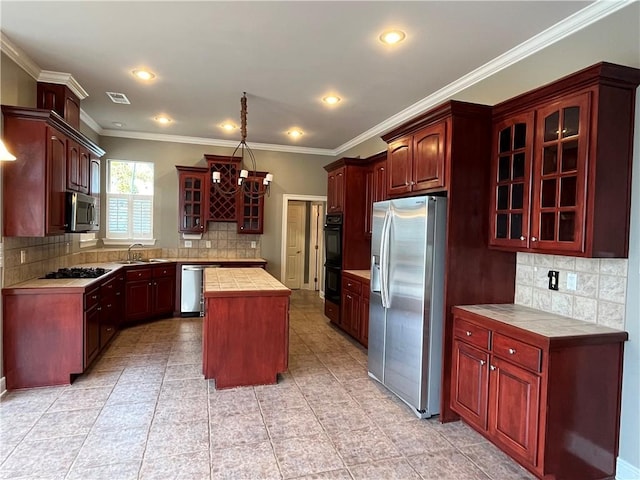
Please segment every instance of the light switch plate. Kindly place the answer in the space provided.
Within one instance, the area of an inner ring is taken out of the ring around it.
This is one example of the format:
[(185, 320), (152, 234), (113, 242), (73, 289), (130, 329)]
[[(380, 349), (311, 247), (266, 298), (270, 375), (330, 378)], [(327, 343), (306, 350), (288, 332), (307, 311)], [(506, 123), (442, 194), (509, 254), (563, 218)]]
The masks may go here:
[(575, 291), (577, 288), (577, 274), (575, 273), (568, 273), (567, 276), (567, 290)]
[(208, 240), (206, 242), (206, 248), (211, 248), (211, 242), (212, 241)]

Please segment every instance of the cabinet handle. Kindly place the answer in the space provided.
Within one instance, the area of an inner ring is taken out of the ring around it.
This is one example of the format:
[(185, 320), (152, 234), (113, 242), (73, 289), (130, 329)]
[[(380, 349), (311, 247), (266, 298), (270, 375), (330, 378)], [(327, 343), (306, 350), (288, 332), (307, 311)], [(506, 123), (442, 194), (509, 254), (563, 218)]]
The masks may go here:
[(380, 168), (380, 171), (384, 171), (385, 169), (384, 168)]
[(526, 239), (526, 237), (524, 236), (520, 236), (520, 240), (523, 241), (527, 240)]
[(94, 300), (98, 299), (97, 298), (97, 295), (93, 295), (91, 298)]
[(537, 238), (535, 237), (531, 237), (531, 241), (534, 242), (538, 241), (537, 240)]
[(121, 292), (115, 292), (117, 293), (114, 295), (119, 296), (121, 295)]
[(350, 287), (353, 285), (350, 283), (348, 283), (347, 286)]
[(108, 304), (107, 307), (107, 308), (111, 308), (112, 306), (112, 304)]
[(493, 372), (494, 371), (496, 370), (496, 367), (493, 365), (491, 365), (490, 368)]
[(484, 360), (480, 360), (480, 365), (483, 366), (484, 366), (486, 362)]
[(109, 332), (113, 331), (113, 328), (107, 328), (106, 331)]
[(101, 307), (97, 307), (97, 311), (101, 311), (102, 308)]
[(470, 331), (466, 331), (466, 336), (470, 337), (471, 335), (472, 337), (472, 332)]
[(509, 348), (508, 351), (509, 354), (512, 355), (516, 353), (516, 350), (512, 348)]
[(140, 273), (138, 273), (138, 277), (141, 277), (143, 275)]

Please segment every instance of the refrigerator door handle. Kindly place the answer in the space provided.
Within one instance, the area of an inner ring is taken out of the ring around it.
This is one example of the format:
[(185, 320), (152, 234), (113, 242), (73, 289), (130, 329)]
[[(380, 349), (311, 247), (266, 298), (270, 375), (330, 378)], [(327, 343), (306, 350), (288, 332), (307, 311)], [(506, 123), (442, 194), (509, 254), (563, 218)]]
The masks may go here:
[(382, 229), (381, 240), (380, 276), (381, 292), (381, 299), (383, 308), (389, 308), (390, 306), (389, 298), (388, 279), (389, 255), (389, 240), (391, 222), (392, 217), (392, 213), (389, 209), (385, 214), (385, 217)]

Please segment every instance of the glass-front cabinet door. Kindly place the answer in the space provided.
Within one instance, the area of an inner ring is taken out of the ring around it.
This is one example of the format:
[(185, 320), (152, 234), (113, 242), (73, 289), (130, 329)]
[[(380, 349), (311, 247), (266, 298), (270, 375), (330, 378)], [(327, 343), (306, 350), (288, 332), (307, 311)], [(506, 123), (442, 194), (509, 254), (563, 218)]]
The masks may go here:
[(529, 243), (529, 220), (531, 169), (533, 153), (533, 124), (534, 114), (532, 112), (509, 118), (495, 124), (493, 131), (493, 148), (491, 210), (490, 226), (491, 230), (490, 245), (517, 248), (526, 248)]
[(263, 181), (267, 172), (249, 172), (249, 176), (245, 180), (242, 190), (238, 194), (237, 199), (238, 203), (237, 233), (250, 234), (263, 234), (264, 202), (265, 188)]
[(590, 93), (585, 93), (537, 110), (538, 127), (536, 132), (535, 155), (533, 175), (533, 188), (530, 248), (537, 250), (548, 250), (574, 252), (584, 252), (587, 165), (588, 132), (590, 108)]
[(208, 168), (186, 167), (176, 166), (179, 173), (179, 231), (186, 233), (203, 233), (206, 229), (206, 218), (208, 202)]

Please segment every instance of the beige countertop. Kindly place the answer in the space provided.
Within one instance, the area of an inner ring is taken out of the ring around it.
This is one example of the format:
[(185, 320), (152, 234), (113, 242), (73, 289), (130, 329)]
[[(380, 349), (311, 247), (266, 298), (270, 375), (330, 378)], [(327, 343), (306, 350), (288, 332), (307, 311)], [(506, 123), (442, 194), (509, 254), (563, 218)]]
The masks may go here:
[(497, 321), (549, 338), (555, 338), (620, 333), (620, 330), (559, 315), (515, 304), (486, 304), (482, 305), (474, 305), (458, 306), (460, 309), (490, 318)]
[(205, 296), (214, 296), (221, 293), (256, 292), (285, 293), (288, 294), (292, 291), (285, 286), (264, 270), (259, 268), (208, 268), (204, 270), (204, 290)]
[(163, 258), (161, 262), (144, 262), (125, 265), (117, 262), (96, 262), (74, 265), (68, 268), (82, 267), (83, 268), (92, 268), (101, 267), (110, 271), (103, 276), (96, 278), (88, 278), (72, 279), (68, 278), (56, 279), (35, 278), (6, 287), (6, 289), (31, 289), (54, 288), (75, 288), (82, 289), (105, 279), (108, 275), (121, 268), (142, 267), (149, 265), (157, 265), (181, 263), (190, 263), (197, 264), (208, 263), (213, 264), (218, 263), (222, 264), (227, 263), (266, 263), (266, 260), (259, 258), (215, 258), (199, 259), (175, 257), (177, 258)]
[(348, 273), (355, 276), (359, 277), (366, 281), (370, 281), (370, 270), (344, 270), (344, 273)]

